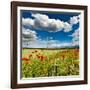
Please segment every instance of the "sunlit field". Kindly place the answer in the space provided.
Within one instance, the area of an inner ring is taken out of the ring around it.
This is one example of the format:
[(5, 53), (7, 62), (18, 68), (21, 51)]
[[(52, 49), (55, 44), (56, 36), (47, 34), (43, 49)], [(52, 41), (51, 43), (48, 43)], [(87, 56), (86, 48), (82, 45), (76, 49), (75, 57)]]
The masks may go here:
[(79, 75), (79, 49), (52, 49), (54, 50), (48, 49), (22, 49), (22, 77), (25, 78), (43, 77), (59, 76), (66, 76), (75, 75)]

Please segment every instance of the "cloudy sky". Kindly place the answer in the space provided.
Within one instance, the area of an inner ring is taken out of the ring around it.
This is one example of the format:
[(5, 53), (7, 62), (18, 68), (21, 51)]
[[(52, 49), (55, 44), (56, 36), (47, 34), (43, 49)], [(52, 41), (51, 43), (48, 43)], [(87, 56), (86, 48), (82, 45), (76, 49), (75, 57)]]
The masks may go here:
[(79, 29), (80, 17), (80, 13), (75, 13), (59, 12), (53, 12), (37, 11), (32, 11), (22, 10), (21, 13), (21, 19), (22, 35), (22, 47), (31, 48), (50, 48), (57, 47), (74, 46), (79, 46)]

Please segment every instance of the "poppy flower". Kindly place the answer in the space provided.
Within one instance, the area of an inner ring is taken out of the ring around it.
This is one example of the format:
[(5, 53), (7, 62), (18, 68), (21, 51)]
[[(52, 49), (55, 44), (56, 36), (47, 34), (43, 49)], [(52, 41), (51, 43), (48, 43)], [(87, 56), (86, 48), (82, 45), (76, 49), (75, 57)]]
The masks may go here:
[(40, 56), (40, 60), (42, 61), (46, 59), (46, 57), (44, 56)]
[(23, 58), (21, 59), (25, 61), (26, 61), (30, 60), (29, 59), (25, 57)]
[(42, 56), (41, 56), (40, 59), (42, 62), (44, 57)]

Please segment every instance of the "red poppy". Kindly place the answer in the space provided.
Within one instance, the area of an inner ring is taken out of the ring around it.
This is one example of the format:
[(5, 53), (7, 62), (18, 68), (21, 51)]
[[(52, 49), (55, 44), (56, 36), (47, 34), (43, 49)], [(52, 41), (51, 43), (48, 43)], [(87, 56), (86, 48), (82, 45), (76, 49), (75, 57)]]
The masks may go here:
[(46, 59), (46, 57), (44, 56), (40, 56), (40, 60), (42, 61)]
[(30, 60), (29, 59), (25, 57), (23, 58), (21, 59), (25, 61), (26, 61)]
[(40, 59), (42, 62), (44, 57), (42, 56), (41, 56)]

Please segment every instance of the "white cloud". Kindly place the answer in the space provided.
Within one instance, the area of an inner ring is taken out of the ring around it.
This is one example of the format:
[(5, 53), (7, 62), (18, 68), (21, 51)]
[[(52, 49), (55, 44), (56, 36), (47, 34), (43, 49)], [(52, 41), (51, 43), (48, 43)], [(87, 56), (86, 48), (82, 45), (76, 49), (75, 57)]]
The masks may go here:
[(22, 18), (22, 24), (25, 25), (29, 25), (34, 26), (34, 20), (29, 18)]
[(63, 29), (64, 26), (63, 23), (64, 25), (63, 21), (61, 21), (57, 19), (50, 19), (47, 15), (41, 14), (32, 14), (33, 18), (34, 16), (34, 22), (35, 20), (34, 24), (36, 28), (43, 28), (44, 30), (53, 31), (51, 32), (55, 31), (59, 31)]
[(53, 47), (58, 47), (56, 48), (68, 47), (72, 45), (72, 43), (66, 42), (61, 43), (63, 42), (58, 42), (60, 43), (55, 43), (50, 46)]
[(74, 41), (73, 43), (72, 41), (72, 46), (79, 46), (79, 41)]
[(64, 25), (64, 32), (68, 32), (72, 30), (72, 27), (69, 23), (65, 22)]
[(32, 17), (35, 19), (27, 18), (23, 18), (22, 20), (22, 24), (28, 26), (30, 26), (35, 29), (40, 29), (45, 30), (49, 32), (55, 32), (63, 30), (66, 32), (67, 32), (71, 31), (71, 27), (73, 27), (67, 22), (62, 21), (58, 19), (52, 19), (47, 16), (48, 15), (42, 14), (36, 13), (38, 14), (32, 14)]
[(22, 37), (23, 43), (22, 41), (23, 47), (28, 47), (39, 48), (43, 47), (41, 48), (52, 47), (61, 47), (70, 46), (74, 46), (79, 45), (79, 30), (80, 29), (76, 30), (75, 31), (72, 35), (68, 35), (72, 37), (73, 37), (72, 42), (73, 43), (63, 43), (56, 41), (58, 40), (53, 40), (53, 38), (49, 41), (47, 43), (47, 40), (43, 40), (38, 37), (37, 38), (37, 33), (34, 31), (32, 30), (36, 29), (45, 30), (49, 32), (55, 32), (63, 30), (64, 32), (68, 32), (72, 30), (72, 25), (77, 24), (79, 22), (80, 16), (74, 16), (70, 18), (70, 23), (62, 21), (58, 19), (49, 18), (47, 15), (43, 14), (42, 14), (36, 13), (38, 14), (32, 14), (32, 17), (34, 18), (22, 18), (22, 25), (29, 26), (31, 29), (22, 28)]
[(37, 38), (37, 33), (34, 31), (30, 29), (28, 29), (22, 28), (22, 47), (32, 47), (34, 43), (35, 41), (36, 43), (36, 41), (38, 37)]
[(69, 36), (77, 38), (78, 36), (79, 38), (79, 29), (75, 30), (75, 32), (71, 35), (69, 35)]
[(81, 30), (78, 29), (76, 30), (75, 31), (72, 35), (68, 35), (72, 37), (73, 37), (72, 40), (72, 45), (74, 46), (78, 46), (79, 44), (79, 31)]
[(80, 20), (80, 15), (76, 16), (74, 16), (70, 18), (70, 24), (72, 25), (77, 24)]
[(23, 47), (34, 48), (57, 48), (68, 47), (72, 45), (72, 43), (67, 42), (63, 42), (63, 43), (57, 40), (51, 40), (47, 41), (47, 40), (38, 39), (34, 41), (29, 41), (27, 45), (27, 42), (23, 42)]
[(42, 40), (38, 39), (33, 41), (28, 41), (28, 45), (27, 42), (23, 42), (23, 47), (34, 48), (47, 48), (47, 44), (46, 40)]
[(22, 28), (22, 39), (25, 43), (25, 41), (29, 42), (27, 41), (33, 41), (37, 39), (36, 33), (37, 34), (36, 32), (29, 29)]

